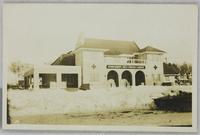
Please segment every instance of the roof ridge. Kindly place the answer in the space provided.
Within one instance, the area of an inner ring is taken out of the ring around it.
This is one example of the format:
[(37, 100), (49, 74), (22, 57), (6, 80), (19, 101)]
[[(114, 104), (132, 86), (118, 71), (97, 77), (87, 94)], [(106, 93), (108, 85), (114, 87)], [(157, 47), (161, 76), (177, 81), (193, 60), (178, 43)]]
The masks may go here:
[(139, 52), (143, 52), (147, 51), (154, 52), (165, 52), (165, 51), (158, 49), (154, 47), (148, 45), (148, 46), (145, 47), (139, 50)]
[(121, 40), (117, 39), (110, 39), (98, 38), (85, 38), (85, 42), (87, 39), (90, 40), (99, 40), (110, 41), (121, 42), (119, 41), (124, 42), (129, 42), (130, 43), (131, 42), (136, 43), (133, 41), (127, 40), (123, 40), (119, 39)]

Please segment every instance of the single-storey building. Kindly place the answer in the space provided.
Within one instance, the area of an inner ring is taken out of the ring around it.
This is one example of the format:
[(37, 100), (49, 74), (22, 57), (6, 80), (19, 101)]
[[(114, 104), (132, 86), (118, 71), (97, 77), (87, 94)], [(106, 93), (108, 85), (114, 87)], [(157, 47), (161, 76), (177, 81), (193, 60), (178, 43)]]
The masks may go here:
[(26, 89), (30, 89), (35, 88), (35, 89), (42, 88), (73, 88), (77, 87), (77, 88), (81, 86), (81, 67), (79, 66), (54, 66), (48, 65), (50, 66), (36, 66), (32, 69), (25, 73), (25, 87)]
[(86, 84), (90, 85), (92, 87), (99, 87), (103, 86), (112, 87), (119, 87), (123, 86), (127, 87), (143, 85), (160, 85), (164, 81), (163, 64), (164, 60), (163, 55), (165, 52), (159, 49), (150, 46), (140, 49), (136, 43), (132, 41), (109, 40), (99, 39), (86, 38), (78, 41), (74, 50), (62, 55), (55, 60), (51, 65), (43, 67), (35, 67), (29, 71), (25, 75), (25, 82), (26, 88), (53, 88), (57, 87), (62, 88), (73, 87), (78, 88)]

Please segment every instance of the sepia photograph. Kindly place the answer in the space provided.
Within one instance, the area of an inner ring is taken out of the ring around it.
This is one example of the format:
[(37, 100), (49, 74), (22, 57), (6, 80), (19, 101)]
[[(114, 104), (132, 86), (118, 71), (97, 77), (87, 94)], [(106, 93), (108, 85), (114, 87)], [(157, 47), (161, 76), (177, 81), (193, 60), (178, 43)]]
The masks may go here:
[(146, 132), (150, 131), (161, 132), (197, 132), (197, 59), (198, 37), (198, 6), (194, 4), (92, 4), (40, 3), (7, 3), (3, 5), (3, 129), (10, 129), (35, 130), (73, 130), (102, 131), (133, 131)]

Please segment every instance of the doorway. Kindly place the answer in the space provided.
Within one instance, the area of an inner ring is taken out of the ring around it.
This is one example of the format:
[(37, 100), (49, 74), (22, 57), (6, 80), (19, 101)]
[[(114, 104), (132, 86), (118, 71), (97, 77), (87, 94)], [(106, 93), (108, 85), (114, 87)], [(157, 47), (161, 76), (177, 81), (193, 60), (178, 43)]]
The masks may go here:
[(135, 85), (137, 86), (141, 85), (145, 85), (145, 76), (144, 72), (140, 71), (137, 71), (135, 75)]
[(127, 70), (123, 72), (122, 75), (122, 79), (126, 79), (131, 87), (132, 85), (132, 75), (130, 71)]
[(114, 80), (116, 87), (120, 86), (119, 85), (118, 73), (116, 71), (112, 70), (108, 72), (107, 76), (107, 80), (111, 80), (110, 79)]

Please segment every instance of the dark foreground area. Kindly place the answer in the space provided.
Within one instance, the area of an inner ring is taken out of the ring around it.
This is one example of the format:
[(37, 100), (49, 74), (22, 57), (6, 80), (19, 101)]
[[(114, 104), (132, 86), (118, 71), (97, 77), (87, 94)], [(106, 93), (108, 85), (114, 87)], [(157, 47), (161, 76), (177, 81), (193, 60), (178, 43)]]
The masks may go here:
[(160, 110), (172, 111), (181, 112), (191, 112), (192, 110), (192, 93), (190, 92), (179, 91), (175, 91), (171, 90), (170, 92), (174, 94), (175, 92), (175, 95), (171, 96), (169, 92), (167, 95), (163, 95), (163, 97), (161, 97), (154, 99), (154, 104), (155, 104), (157, 109)]
[(66, 114), (43, 115), (25, 116), (12, 117), (12, 123), (19, 124), (57, 124), (76, 125), (133, 125), (144, 126), (142, 125), (149, 126), (159, 126), (186, 127), (190, 127), (192, 124), (192, 113), (190, 112), (168, 112), (164, 111), (138, 110), (129, 110), (131, 111), (117, 112), (104, 113), (92, 114), (76, 114), (78, 115)]

